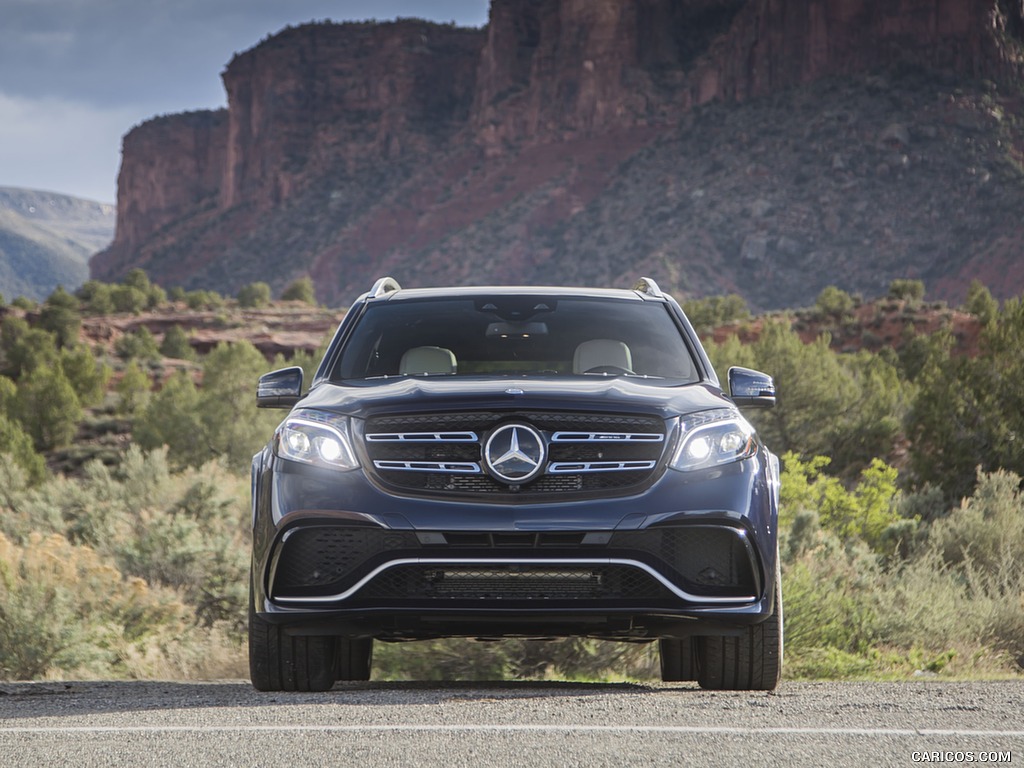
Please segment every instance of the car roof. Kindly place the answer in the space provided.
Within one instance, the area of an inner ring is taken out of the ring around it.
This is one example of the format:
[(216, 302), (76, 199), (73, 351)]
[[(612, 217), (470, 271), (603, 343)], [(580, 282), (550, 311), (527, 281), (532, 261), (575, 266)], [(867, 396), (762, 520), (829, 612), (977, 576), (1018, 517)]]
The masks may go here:
[(465, 286), (457, 287), (402, 289), (391, 291), (372, 300), (392, 301), (479, 297), (484, 296), (537, 296), (567, 298), (593, 298), (640, 301), (648, 300), (663, 301), (663, 299), (644, 295), (635, 290), (574, 287), (537, 286)]

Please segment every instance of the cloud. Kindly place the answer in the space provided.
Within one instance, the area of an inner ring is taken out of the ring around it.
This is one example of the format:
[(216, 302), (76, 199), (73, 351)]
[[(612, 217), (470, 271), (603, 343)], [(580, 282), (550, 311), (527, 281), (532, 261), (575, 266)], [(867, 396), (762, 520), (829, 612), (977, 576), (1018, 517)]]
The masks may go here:
[(21, 96), (51, 96), (119, 106), (143, 99), (165, 101), (155, 112), (223, 105), (224, 95), (218, 75), (234, 54), (251, 48), (262, 38), (283, 28), (312, 20), (337, 19), (393, 18), (397, 16), (425, 16), (442, 21), (455, 20), (465, 24), (482, 24), (486, 19), (488, 0), (310, 0), (176, 0), (172, 2), (142, 2), (130, 0), (3, 0), (3, 22), (0, 26), (0, 91)]
[(0, 93), (0, 185), (53, 191), (103, 202), (113, 202), (120, 148), (120, 138), (140, 117), (129, 108), (104, 108), (78, 102), (55, 99), (32, 100)]
[(224, 106), (227, 101), (219, 75), (231, 58), (285, 27), (313, 20), (423, 17), (477, 27), (486, 22), (489, 0), (209, 0), (175, 0), (169, 3), (134, 0), (0, 0), (3, 12), (0, 22), (0, 184), (62, 192), (110, 203), (114, 198), (121, 137), (133, 126), (156, 115)]

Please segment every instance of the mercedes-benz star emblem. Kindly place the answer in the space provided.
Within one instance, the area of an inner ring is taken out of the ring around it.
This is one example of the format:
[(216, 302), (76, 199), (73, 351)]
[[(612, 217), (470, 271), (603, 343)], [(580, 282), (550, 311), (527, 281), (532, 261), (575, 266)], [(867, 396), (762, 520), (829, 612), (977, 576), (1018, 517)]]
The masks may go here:
[(507, 424), (495, 430), (486, 441), (484, 448), (484, 461), (492, 475), (498, 479), (511, 485), (517, 485), (527, 482), (543, 470), (546, 456), (546, 446), (543, 438), (539, 432), (531, 427), (519, 424)]

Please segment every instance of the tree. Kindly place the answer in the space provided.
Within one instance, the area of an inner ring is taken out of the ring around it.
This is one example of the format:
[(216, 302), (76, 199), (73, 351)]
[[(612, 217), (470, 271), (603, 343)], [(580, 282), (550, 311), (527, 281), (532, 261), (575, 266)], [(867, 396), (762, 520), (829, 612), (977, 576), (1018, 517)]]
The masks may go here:
[(26, 431), (32, 438), (36, 449), (43, 451), (65, 447), (71, 443), (82, 415), (82, 408), (74, 389), (60, 366), (43, 365), (28, 373), (19, 383), (15, 401), (19, 420)]
[(696, 330), (703, 335), (709, 333), (716, 327), (732, 322), (747, 320), (750, 316), (750, 312), (744, 299), (736, 293), (723, 296), (718, 296), (689, 300), (682, 304), (685, 313)]
[(1003, 468), (1024, 475), (1024, 358), (1019, 351), (1024, 348), (1024, 303), (1015, 298), (1006, 302), (994, 320), (983, 329), (979, 343), (980, 351), (976, 358), (951, 355), (953, 337), (947, 332), (938, 336), (915, 383), (919, 388), (907, 419), (907, 432), (913, 444), (911, 463), (918, 481), (942, 487), (951, 503), (971, 494), (975, 484), (976, 467), (987, 473)]
[(814, 306), (824, 315), (837, 318), (841, 318), (849, 313), (853, 308), (855, 304), (853, 297), (848, 293), (833, 285), (828, 285), (820, 292)]
[(126, 367), (120, 379), (115, 387), (119, 397), (118, 409), (121, 413), (132, 415), (144, 408), (149, 399), (150, 391), (150, 381), (149, 377), (136, 360), (131, 360)]
[(43, 481), (46, 475), (46, 466), (42, 456), (37, 453), (34, 447), (32, 438), (28, 435), (20, 424), (6, 416), (0, 415), (0, 457), (11, 461), (25, 473), (25, 478), (29, 484), (35, 485)]
[(23, 318), (8, 315), (0, 326), (0, 357), (2, 357), (2, 373), (17, 380), (27, 373), (42, 365), (56, 365), (58, 356), (56, 337), (48, 331), (38, 328), (31, 328)]
[(189, 308), (195, 311), (221, 309), (224, 305), (224, 298), (214, 291), (204, 290), (197, 290), (186, 293), (185, 300)]
[(140, 326), (135, 330), (117, 339), (114, 346), (116, 354), (123, 359), (159, 360), (160, 356), (160, 350), (153, 335), (146, 326)]
[(211, 453), (205, 445), (205, 435), (198, 413), (199, 393), (190, 376), (184, 371), (178, 371), (153, 395), (136, 420), (133, 431), (136, 442), (144, 449), (156, 449), (166, 444), (170, 456), (177, 465), (200, 465), (209, 458)]
[(191, 360), (195, 358), (195, 353), (191, 346), (190, 338), (180, 325), (176, 324), (165, 333), (159, 349), (160, 354), (166, 357), (184, 360)]
[(59, 347), (65, 348), (77, 344), (79, 331), (81, 324), (80, 306), (78, 299), (66, 292), (62, 287), (58, 286), (42, 305), (37, 323), (37, 327), (53, 333)]
[(269, 285), (265, 282), (254, 282), (242, 287), (237, 294), (237, 300), (240, 307), (245, 308), (260, 308), (269, 305), (271, 301), (271, 290)]
[(968, 312), (976, 316), (983, 325), (987, 325), (997, 317), (999, 309), (999, 303), (982, 283), (976, 279), (971, 282), (968, 290), (967, 299), (965, 307)]
[(721, 377), (732, 364), (754, 368), (773, 375), (779, 393), (777, 406), (773, 410), (752, 412), (748, 415), (770, 447), (778, 453), (793, 451), (805, 456), (826, 454), (834, 459), (829, 470), (837, 474), (853, 476), (869, 464), (874, 457), (887, 454), (892, 448), (907, 406), (907, 398), (896, 367), (883, 357), (865, 352), (858, 355), (839, 355), (831, 350), (827, 334), (807, 345), (786, 323), (766, 323), (759, 340), (745, 347), (732, 337), (722, 344), (707, 344), (708, 353)]
[(280, 414), (258, 410), (255, 405), (254, 386), (257, 378), (268, 370), (268, 363), (262, 354), (248, 341), (231, 344), (218, 344), (206, 357), (203, 364), (203, 387), (198, 408), (205, 435), (205, 443), (214, 457), (224, 457), (230, 466), (241, 470), (250, 463), (252, 455), (268, 440), (280, 419)]
[(94, 280), (89, 280), (76, 291), (77, 296), (84, 306), (86, 312), (93, 315), (105, 315), (112, 314), (115, 310), (112, 295), (112, 289), (110, 285)]
[(316, 305), (316, 301), (315, 292), (312, 280), (309, 276), (305, 276), (294, 281), (287, 286), (281, 295), (281, 299), (287, 301), (299, 301), (307, 304)]
[(81, 344), (69, 349), (61, 349), (60, 364), (82, 405), (92, 407), (102, 403), (111, 374), (111, 369), (106, 365), (98, 361), (87, 346)]
[(153, 396), (136, 421), (135, 438), (143, 448), (155, 448), (167, 444), (170, 458), (177, 466), (198, 466), (214, 458), (223, 458), (232, 469), (241, 470), (248, 466), (252, 456), (270, 437), (281, 415), (256, 409), (253, 389), (256, 379), (269, 368), (264, 356), (249, 342), (233, 344), (220, 344), (207, 355), (203, 363), (202, 389), (198, 389), (184, 372), (175, 375)]
[(905, 300), (911, 302), (918, 302), (924, 297), (925, 291), (924, 281), (908, 279), (895, 279), (890, 284), (887, 295), (889, 299), (900, 300)]
[(17, 408), (17, 388), (13, 381), (0, 375), (0, 457), (7, 457), (24, 472), (29, 483), (34, 484), (41, 482), (45, 476), (45, 465), (41, 456), (35, 451), (32, 439), (19, 422), (12, 417)]
[(147, 301), (147, 294), (132, 286), (124, 285), (118, 285), (111, 288), (110, 298), (115, 311), (119, 313), (127, 313), (138, 314), (145, 308)]

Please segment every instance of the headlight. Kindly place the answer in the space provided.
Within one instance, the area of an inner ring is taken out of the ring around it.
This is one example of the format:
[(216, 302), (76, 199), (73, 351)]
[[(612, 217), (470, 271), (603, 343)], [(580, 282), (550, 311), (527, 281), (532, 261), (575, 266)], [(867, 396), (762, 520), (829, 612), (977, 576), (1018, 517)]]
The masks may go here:
[(275, 435), (275, 452), (279, 457), (317, 466), (340, 470), (350, 470), (358, 468), (359, 464), (352, 449), (348, 418), (325, 412), (312, 410), (299, 410), (288, 417), (279, 427)]
[(688, 471), (707, 468), (742, 460), (753, 456), (758, 448), (753, 427), (738, 413), (729, 409), (716, 409), (682, 417), (680, 421), (682, 437), (670, 464), (675, 470)]

